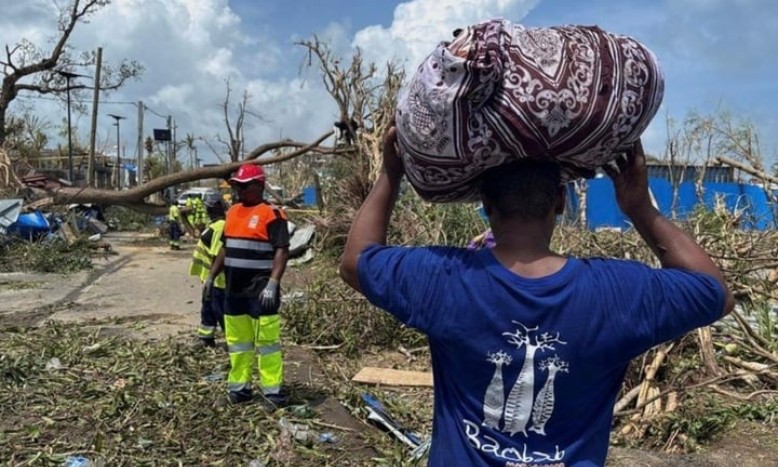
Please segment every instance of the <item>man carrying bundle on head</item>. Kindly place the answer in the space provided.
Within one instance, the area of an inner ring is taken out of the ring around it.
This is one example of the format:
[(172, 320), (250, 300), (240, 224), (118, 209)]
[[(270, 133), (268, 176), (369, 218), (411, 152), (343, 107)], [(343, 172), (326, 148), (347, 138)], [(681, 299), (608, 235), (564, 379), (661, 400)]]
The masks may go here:
[[(468, 27), (419, 69), (425, 79), (414, 78), (398, 103), (397, 128), (388, 129), (383, 146), (383, 170), (353, 221), (340, 266), (341, 277), (374, 304), (428, 336), (434, 380), (434, 420), (429, 465), (589, 467), (605, 464), (614, 405), (630, 360), (654, 346), (716, 321), (732, 310), (735, 302), (718, 267), (696, 242), (654, 208), (649, 192), (644, 153), (639, 139), (642, 114), (633, 114), (632, 127), (622, 127), (626, 157), (618, 158), (599, 147), (593, 130), (611, 131), (606, 115), (581, 111), (585, 121), (569, 120), (564, 107), (582, 104), (566, 97), (594, 86), (601, 95), (588, 103), (598, 107), (611, 93), (596, 82), (565, 92), (569, 70), (606, 65), (618, 71), (613, 81), (645, 92), (642, 63), (633, 60), (642, 49), (632, 45), (611, 49), (630, 54), (630, 59), (581, 52), (593, 38), (608, 40), (600, 30), (530, 30), (498, 20)], [(639, 262), (605, 258), (577, 258), (560, 255), (549, 248), (557, 217), (565, 207), (565, 180), (593, 170), (603, 166), (612, 178), (618, 205), (656, 256), (662, 268), (655, 269)], [(404, 175), (423, 197), (446, 201), (481, 198), (494, 238), (493, 248), (386, 246), (388, 227)], [(547, 112), (534, 115), (540, 120), (521, 119), (521, 104), (534, 105), (544, 98)], [(558, 159), (570, 147), (579, 147), (585, 157)], [(492, 69), (503, 60), (516, 60), (503, 74)], [(529, 157), (527, 150), (546, 144), (551, 149)], [(536, 80), (536, 90), (548, 85), (539, 96), (531, 94), (530, 80)], [(447, 92), (447, 86), (473, 86), (469, 91)], [(558, 133), (580, 131), (581, 138)], [(456, 157), (462, 157), (464, 170), (456, 166)], [(509, 70), (528, 78), (515, 80)], [(541, 129), (526, 130), (533, 123)]]

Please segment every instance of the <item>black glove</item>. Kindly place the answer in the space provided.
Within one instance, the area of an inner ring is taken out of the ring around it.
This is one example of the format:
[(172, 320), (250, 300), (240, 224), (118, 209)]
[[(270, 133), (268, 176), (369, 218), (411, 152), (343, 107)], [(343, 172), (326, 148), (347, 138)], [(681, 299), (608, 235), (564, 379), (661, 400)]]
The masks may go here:
[(202, 301), (211, 301), (212, 297), (213, 289), (213, 278), (210, 276), (208, 276), (203, 285), (202, 296)]

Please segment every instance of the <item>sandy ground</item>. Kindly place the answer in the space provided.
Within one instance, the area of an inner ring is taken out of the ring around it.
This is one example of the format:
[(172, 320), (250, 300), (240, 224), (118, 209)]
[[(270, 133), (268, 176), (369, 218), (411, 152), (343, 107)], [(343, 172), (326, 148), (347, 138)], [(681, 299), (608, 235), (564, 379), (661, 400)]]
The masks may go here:
[(194, 332), (199, 321), (199, 304), (200, 290), (198, 280), (186, 274), (192, 251), (171, 251), (166, 248), (133, 244), (134, 237), (124, 235), (106, 239), (113, 244), (114, 255), (96, 259), (94, 270), (67, 276), (48, 274), (0, 274), (0, 323), (10, 325), (36, 325), (51, 320), (69, 323), (89, 323), (100, 320), (107, 332), (113, 331), (149, 339), (159, 338), (184, 332)]
[(186, 275), (191, 252), (186, 250), (180, 251), (171, 251), (165, 248), (121, 245), (115, 248), (119, 253), (118, 259), (113, 260), (115, 267), (110, 267), (94, 281), (80, 291), (70, 307), (54, 312), (48, 319), (68, 323), (110, 319), (117, 324), (103, 327), (132, 334), (136, 337), (155, 339), (186, 332), (194, 333), (199, 321), (200, 288), (198, 279)]

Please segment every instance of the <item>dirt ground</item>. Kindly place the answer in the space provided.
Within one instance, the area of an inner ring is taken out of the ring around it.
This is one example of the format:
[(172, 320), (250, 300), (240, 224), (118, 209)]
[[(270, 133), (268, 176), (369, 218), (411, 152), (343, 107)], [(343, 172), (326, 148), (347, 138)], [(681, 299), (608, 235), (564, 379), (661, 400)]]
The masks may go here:
[[(199, 319), (199, 282), (186, 274), (191, 253), (191, 244), (182, 251), (173, 252), (158, 244), (143, 241), (136, 235), (116, 235), (106, 238), (113, 245), (115, 254), (96, 260), (95, 271), (67, 276), (27, 274), (0, 274), (0, 326), (36, 326), (50, 321), (81, 324), (86, 327), (95, 326), (100, 334), (125, 336), (137, 339), (157, 339), (173, 336), (193, 340)], [(615, 467), (714, 466), (778, 466), (778, 429), (752, 424), (740, 424), (729, 433), (699, 453), (675, 455), (615, 447), (611, 449), (608, 464)], [(334, 376), (327, 373), (325, 359), (308, 348), (286, 346), (287, 381), (309, 388), (308, 402), (326, 423), (352, 430), (356, 434), (347, 445), (340, 446), (350, 456), (365, 459), (365, 465), (373, 465), (369, 460), (376, 455), (367, 438), (358, 434), (372, 429), (332, 396), (317, 396), (316, 387)], [(364, 355), (362, 363), (385, 363), (397, 368), (410, 363), (400, 352), (391, 352), (384, 355)], [(292, 267), (285, 279), (286, 285), (304, 282), (304, 274)], [(344, 381), (349, 378), (352, 365), (336, 377)]]

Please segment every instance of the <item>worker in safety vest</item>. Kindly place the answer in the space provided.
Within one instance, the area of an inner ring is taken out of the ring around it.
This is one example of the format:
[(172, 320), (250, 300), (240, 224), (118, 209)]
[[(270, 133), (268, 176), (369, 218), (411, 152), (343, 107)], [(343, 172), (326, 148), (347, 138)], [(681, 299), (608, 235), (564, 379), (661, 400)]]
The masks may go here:
[(171, 250), (180, 250), (180, 239), (182, 232), (180, 222), (182, 222), (182, 214), (180, 209), (174, 201), (169, 207), (168, 220), (168, 226), (169, 244)]
[(198, 196), (193, 198), (193, 225), (199, 235), (204, 231), (206, 227), (209, 223), (208, 217), (204, 203), (201, 197)]
[(195, 207), (194, 198), (193, 196), (189, 196), (186, 200), (186, 208), (187, 212), (185, 225), (190, 236), (194, 239), (200, 235), (197, 229), (195, 221), (197, 216)]
[(206, 293), (213, 288), (213, 278), (224, 270), (227, 282), (225, 306), (225, 331), (231, 366), (228, 376), (228, 396), (232, 403), (246, 402), (253, 398), (252, 383), (255, 352), (258, 360), (260, 386), (265, 399), (276, 407), (285, 405), (286, 398), (282, 391), (283, 363), (279, 337), (280, 333), (279, 309), (281, 301), (280, 282), (285, 270), (289, 254), (289, 238), (287, 218), (284, 212), (263, 199), (265, 174), (260, 166), (245, 163), (229, 181), (236, 190), (239, 199), (227, 212), (224, 235), (225, 241), (224, 247), (214, 261), (211, 273), (205, 284)]
[[(204, 206), (209, 217), (212, 221), (201, 235), (195, 248), (189, 270), (189, 275), (199, 277), (203, 284), (207, 281), (215, 258), (223, 246), (223, 238), (225, 210), (224, 204), (218, 196), (211, 199), (206, 199)], [(224, 332), (224, 292), (226, 285), (225, 275), (221, 272), (213, 281), (213, 288), (207, 297), (204, 295), (201, 301), (200, 324), (198, 328), (198, 337), (201, 343), (209, 347), (215, 346), (215, 331), (218, 324)]]

